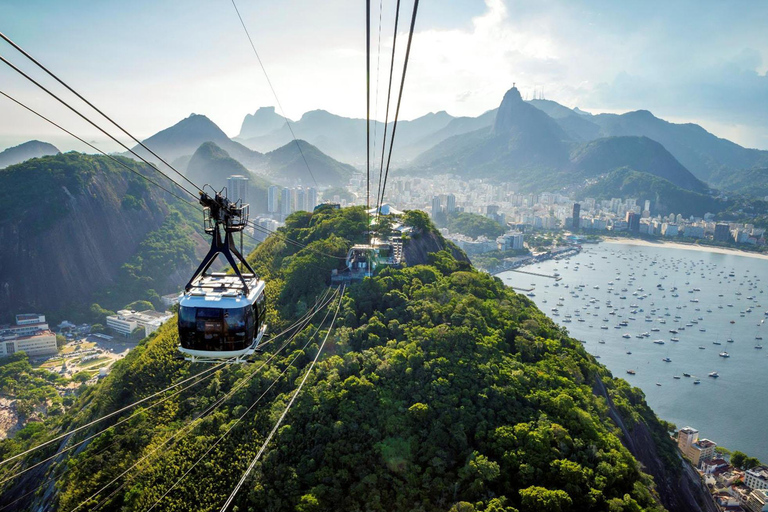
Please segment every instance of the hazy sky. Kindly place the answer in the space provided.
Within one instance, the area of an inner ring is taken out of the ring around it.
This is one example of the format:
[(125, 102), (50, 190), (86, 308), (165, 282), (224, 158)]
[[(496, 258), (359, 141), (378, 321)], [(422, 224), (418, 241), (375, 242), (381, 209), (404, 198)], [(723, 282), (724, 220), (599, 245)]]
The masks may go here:
[[(548, 99), (594, 112), (621, 112), (644, 108), (672, 122), (697, 122), (713, 133), (751, 147), (768, 148), (768, 1), (650, 0), (639, 1), (591, 0), (421, 0), (401, 115), (406, 119), (442, 109), (453, 115), (477, 115), (496, 106), (514, 81), (527, 97), (538, 91)], [(206, 114), (230, 136), (237, 136), (244, 114), (275, 103), (229, 0), (133, 0), (126, 2), (103, 0), (0, 0), (0, 29), (141, 138), (146, 137), (193, 113)], [(288, 117), (297, 118), (307, 111), (320, 108), (345, 116), (365, 117), (364, 3), (360, 0), (238, 0), (238, 4)], [(0, 149), (34, 137), (55, 142), (62, 150), (78, 147), (4, 98), (0, 98)], [(0, 87), (88, 138), (100, 141), (104, 138), (0, 63)], [(391, 47), (395, 0), (383, 0), (378, 118), (383, 118), (388, 57)], [(379, 3), (373, 0), (373, 87), (375, 95)], [(413, 0), (403, 0), (398, 48), (403, 48)], [(51, 85), (3, 41), (0, 53)]]

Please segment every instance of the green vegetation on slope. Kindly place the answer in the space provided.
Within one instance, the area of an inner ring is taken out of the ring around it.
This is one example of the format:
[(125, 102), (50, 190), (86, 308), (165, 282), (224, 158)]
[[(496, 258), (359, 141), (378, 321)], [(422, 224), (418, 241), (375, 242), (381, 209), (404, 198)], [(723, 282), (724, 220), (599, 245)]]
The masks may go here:
[(42, 405), (47, 406), (48, 414), (54, 415), (63, 413), (63, 400), (54, 386), (68, 384), (70, 380), (43, 369), (35, 369), (31, 366), (25, 353), (19, 352), (0, 359), (0, 396), (17, 400), (15, 406), (18, 413), (26, 418), (32, 415), (37, 407)]
[(465, 212), (456, 212), (448, 215), (446, 225), (450, 232), (455, 233), (459, 233), (474, 238), (484, 236), (490, 239), (494, 239), (505, 233), (505, 228), (495, 221), (481, 215)]
[(723, 201), (711, 196), (683, 189), (664, 179), (645, 172), (638, 171), (625, 167), (611, 172), (597, 182), (583, 189), (580, 193), (579, 197), (592, 197), (598, 199), (609, 199), (613, 197), (630, 198), (636, 198), (640, 204), (647, 199), (652, 202), (652, 215), (660, 214), (679, 213), (686, 217), (692, 215), (700, 217), (709, 212), (714, 213), (721, 211), (726, 205)]
[[(326, 352), (236, 502), (240, 510), (407, 510), (518, 511), (661, 510), (653, 498), (652, 483), (620, 441), (606, 401), (592, 392), (599, 378), (628, 425), (645, 422), (659, 437), (658, 450), (673, 458), (674, 446), (645, 404), (642, 393), (615, 379), (528, 300), (488, 275), (473, 271), (444, 251), (431, 254), (429, 264), (385, 271), (349, 289)], [(138, 468), (101, 496), (110, 510), (146, 510), (170, 488), (277, 376), (309, 334), (302, 334), (286, 353), (280, 354), (212, 415), (191, 424), (198, 413), (252, 370), (253, 366), (228, 366), (194, 389), (170, 398), (161, 408), (146, 411), (95, 439), (80, 454), (72, 455), (59, 482), (58, 509), (69, 510), (145, 456)], [(268, 282), (270, 328), (274, 333), (296, 318), (324, 288), (327, 272), (361, 234), (367, 220), (361, 207), (291, 215), (283, 233), (327, 254), (323, 255), (290, 245), (273, 235), (250, 256)], [(167, 495), (157, 510), (215, 510), (220, 507), (284, 407), (303, 372), (293, 368), (257, 408)], [(103, 384), (81, 398), (79, 415), (69, 415), (59, 423), (67, 428), (117, 409), (202, 369), (173, 359), (178, 341), (174, 324), (167, 324), (119, 363)], [(42, 432), (0, 445), (2, 458), (42, 439)], [(298, 358), (301, 369), (318, 350), (316, 341)], [(191, 434), (160, 446), (184, 425), (190, 425)], [(0, 479), (13, 468), (0, 468)]]
[(731, 193), (741, 194), (747, 196), (765, 198), (768, 194), (768, 167), (754, 168), (742, 170), (735, 170), (724, 168), (713, 173), (711, 177), (711, 182), (724, 191)]

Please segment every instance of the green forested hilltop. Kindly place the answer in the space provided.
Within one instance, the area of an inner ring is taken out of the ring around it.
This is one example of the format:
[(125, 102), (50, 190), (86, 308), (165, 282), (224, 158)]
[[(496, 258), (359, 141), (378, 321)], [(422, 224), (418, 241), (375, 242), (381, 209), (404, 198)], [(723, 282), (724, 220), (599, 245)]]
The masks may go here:
[[(490, 276), (471, 270), (444, 251), (430, 255), (430, 264), (387, 270), (347, 289), (336, 324), (319, 364), (235, 502), (237, 510), (308, 511), (320, 510), (609, 511), (663, 510), (655, 498), (654, 484), (620, 441), (620, 430), (609, 416), (619, 413), (625, 428), (650, 432), (662, 466), (673, 476), (680, 462), (663, 426), (646, 406), (641, 392), (614, 378), (529, 301)], [(226, 367), (204, 382), (135, 417), (93, 440), (86, 449), (54, 468), (59, 490), (51, 502), (37, 496), (37, 505), (68, 512), (145, 456), (144, 461), (93, 500), (85, 510), (104, 500), (103, 510), (148, 510), (270, 385), (312, 333), (308, 329), (211, 416), (190, 424), (208, 406), (255, 370), (254, 365)], [(296, 247), (273, 236), (250, 256), (269, 281), (270, 329), (275, 333), (308, 309), (325, 286), (326, 277), (361, 231), (366, 219), (361, 208), (292, 215), (283, 233), (327, 255)], [(218, 510), (261, 445), (318, 348), (319, 336), (259, 405), (158, 504), (155, 510)], [(173, 359), (177, 338), (174, 325), (169, 323), (129, 355), (102, 384), (80, 398), (81, 413), (57, 420), (65, 430), (133, 402), (205, 368)], [(39, 425), (0, 445), (0, 460), (45, 438)], [(35, 477), (0, 497), (5, 502), (46, 483), (44, 475)], [(593, 391), (603, 383), (614, 407)], [(183, 427), (192, 431), (162, 445)], [(3, 466), (0, 481), (17, 469)], [(277, 341), (266, 350), (273, 352), (283, 341)]]

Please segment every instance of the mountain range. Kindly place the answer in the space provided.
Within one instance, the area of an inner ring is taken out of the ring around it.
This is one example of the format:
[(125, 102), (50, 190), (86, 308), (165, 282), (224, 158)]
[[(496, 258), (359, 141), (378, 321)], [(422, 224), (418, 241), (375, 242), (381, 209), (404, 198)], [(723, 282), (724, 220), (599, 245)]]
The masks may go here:
[[(393, 159), (395, 170), (422, 176), (451, 173), (514, 183), (523, 191), (565, 190), (576, 191), (618, 169), (627, 168), (666, 180), (684, 190), (705, 194), (708, 189), (718, 189), (724, 192), (760, 196), (768, 189), (768, 173), (760, 170), (768, 168), (768, 151), (749, 149), (713, 135), (696, 124), (675, 124), (656, 117), (646, 110), (617, 114), (590, 114), (577, 108), (572, 109), (550, 100), (536, 99), (525, 102), (515, 87), (506, 93), (499, 106), (476, 117), (454, 117), (442, 111), (398, 123)], [(328, 186), (345, 186), (355, 170), (350, 164), (359, 166), (365, 162), (366, 123), (364, 119), (343, 117), (321, 110), (308, 111), (297, 121), (286, 120), (271, 107), (264, 107), (244, 117), (239, 135), (231, 140), (209, 117), (194, 114), (144, 140), (146, 145), (185, 173), (194, 154), (204, 143), (211, 142), (248, 170), (274, 183), (289, 186), (298, 182)], [(57, 152), (55, 147), (33, 141), (0, 153), (0, 164), (8, 165), (28, 158)], [(380, 122), (372, 122), (370, 134), (380, 141), (386, 126)], [(374, 164), (387, 149), (377, 145), (372, 153)], [(137, 145), (134, 150), (152, 162), (157, 159)], [(386, 128), (391, 134), (392, 122)]]
[(539, 101), (535, 103), (524, 101), (516, 88), (512, 88), (505, 96), (496, 114), (493, 126), (446, 139), (418, 157), (413, 164), (421, 173), (442, 173), (449, 172), (467, 177), (484, 177), (518, 184), (521, 190), (544, 190), (576, 188), (589, 180), (597, 179), (615, 169), (627, 167), (663, 178), (681, 188), (700, 193), (707, 192), (708, 187), (681, 164), (660, 143), (643, 136), (615, 136), (596, 138), (585, 142), (584, 137), (576, 138), (572, 129), (581, 125), (586, 116), (574, 112), (553, 102)]
[[(675, 124), (656, 117), (645, 109), (621, 114), (590, 114), (577, 108), (572, 109), (550, 100), (536, 99), (524, 102), (515, 88), (506, 93), (499, 107), (476, 117), (453, 117), (444, 112), (431, 113), (411, 121), (399, 122), (393, 160), (401, 171), (428, 175), (434, 172), (447, 172), (511, 181), (531, 190), (545, 190), (558, 185), (572, 187), (584, 186), (584, 179), (596, 179), (608, 172), (627, 166), (637, 171), (648, 172), (686, 189), (701, 193), (707, 186), (733, 192), (740, 180), (736, 175), (743, 173), (756, 176), (751, 169), (768, 167), (768, 151), (745, 148), (712, 134), (695, 124)], [(343, 117), (320, 110), (305, 113), (298, 121), (289, 121), (296, 136), (313, 144), (321, 151), (336, 159), (359, 165), (365, 161), (365, 120)], [(291, 140), (291, 133), (285, 119), (268, 106), (246, 117), (237, 140), (254, 150), (271, 151)], [(373, 122), (370, 129), (379, 136), (383, 134), (383, 123)], [(620, 137), (607, 143), (600, 139)], [(751, 192), (742, 186), (739, 191)]]

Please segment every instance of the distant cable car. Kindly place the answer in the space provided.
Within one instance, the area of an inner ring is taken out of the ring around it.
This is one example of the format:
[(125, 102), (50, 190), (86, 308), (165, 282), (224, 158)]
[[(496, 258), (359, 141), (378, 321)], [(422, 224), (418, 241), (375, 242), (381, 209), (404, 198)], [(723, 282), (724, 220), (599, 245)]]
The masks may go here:
[[(247, 224), (249, 209), (247, 204), (233, 203), (219, 192), (212, 197), (202, 192), (200, 202), (204, 207), (204, 218), (205, 232), (212, 236), (211, 248), (186, 286), (180, 302), (178, 325), (180, 344), (178, 348), (189, 362), (242, 362), (257, 349), (266, 330), (265, 282), (258, 277), (234, 244), (232, 234), (243, 230)], [(223, 254), (235, 274), (206, 273), (219, 254)], [(236, 257), (248, 272), (241, 272)]]

